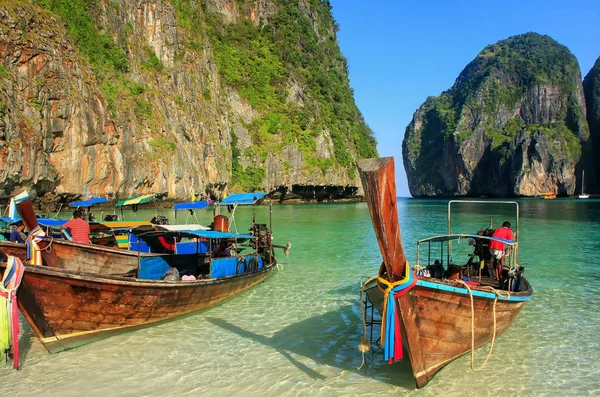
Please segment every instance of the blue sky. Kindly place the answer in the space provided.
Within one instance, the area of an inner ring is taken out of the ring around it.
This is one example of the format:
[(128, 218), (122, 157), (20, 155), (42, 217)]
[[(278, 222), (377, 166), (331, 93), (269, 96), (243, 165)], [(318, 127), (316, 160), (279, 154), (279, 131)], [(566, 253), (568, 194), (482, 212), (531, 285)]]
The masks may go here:
[(569, 48), (578, 60), (584, 78), (600, 55), (600, 1), (512, 0), (493, 1), (375, 0), (331, 0), (333, 16), (339, 25), (338, 39), (341, 50), (348, 61), (351, 85), (355, 92), (355, 100), (367, 123), (375, 133), (380, 156), (394, 156), (396, 162), (397, 196), (410, 196), (402, 160), (401, 145), (405, 129), (417, 109), (429, 95), (437, 95), (451, 87), (461, 70), (487, 45), (512, 36), (532, 31), (549, 36)]

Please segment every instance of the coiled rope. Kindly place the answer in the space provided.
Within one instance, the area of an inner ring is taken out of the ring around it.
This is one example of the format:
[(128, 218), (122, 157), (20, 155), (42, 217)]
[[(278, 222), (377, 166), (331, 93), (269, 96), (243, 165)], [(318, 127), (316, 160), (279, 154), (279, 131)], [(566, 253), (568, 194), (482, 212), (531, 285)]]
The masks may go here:
[(494, 323), (493, 334), (490, 349), (483, 363), (479, 368), (475, 368), (474, 362), (475, 358), (475, 327), (474, 304), (472, 291), (469, 285), (462, 280), (455, 280), (458, 284), (462, 284), (469, 292), (471, 307), (471, 358), (470, 362), (471, 368), (475, 373), (483, 369), (487, 363), (493, 351), (496, 337), (497, 329), (496, 306), (499, 296), (506, 298), (510, 298), (510, 293), (502, 290), (497, 290), (490, 286), (485, 287), (490, 291), (495, 294), (495, 297), (493, 305), (493, 325)]

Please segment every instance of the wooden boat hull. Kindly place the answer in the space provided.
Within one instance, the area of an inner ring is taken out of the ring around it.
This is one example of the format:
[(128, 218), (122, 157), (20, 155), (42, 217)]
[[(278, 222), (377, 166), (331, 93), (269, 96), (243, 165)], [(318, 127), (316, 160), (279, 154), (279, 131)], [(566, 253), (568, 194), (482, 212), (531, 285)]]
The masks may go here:
[[(62, 269), (78, 272), (82, 272), (101, 275), (115, 275), (124, 274), (138, 270), (138, 262), (141, 257), (156, 256), (164, 256), (160, 254), (143, 253), (96, 245), (78, 243), (65, 240), (53, 240), (49, 249), (55, 252), (58, 262), (58, 266)], [(0, 242), (0, 249), (9, 255), (15, 256), (25, 262), (27, 254), (27, 250), (25, 244), (20, 244), (8, 242)]]
[[(218, 279), (187, 281), (140, 280), (114, 276), (101, 276), (79, 273), (47, 267), (26, 265), (24, 277), (17, 294), (20, 310), (49, 352), (57, 352), (68, 349), (116, 334), (180, 317), (209, 307), (235, 296), (265, 280), (275, 265), (271, 264), (254, 272)], [(0, 274), (5, 269), (0, 267)]]
[[(472, 330), (471, 321), (471, 303), (468, 291), (461, 286), (451, 282), (419, 277), (417, 285), (406, 294), (398, 298), (401, 320), (403, 344), (410, 360), (414, 377), (418, 388), (425, 386), (438, 371), (457, 358), (471, 351)], [(473, 304), (475, 319), (475, 349), (492, 341), (494, 330), (494, 320), (493, 311), (494, 299), (492, 294), (474, 289)], [(512, 293), (510, 300), (498, 299), (496, 306), (496, 337), (502, 334), (514, 322), (526, 301), (532, 298), (531, 286), (522, 278), (527, 287), (525, 292)], [(383, 305), (383, 293), (374, 285), (366, 291), (369, 298), (381, 314)], [(486, 297), (476, 295), (488, 295)]]

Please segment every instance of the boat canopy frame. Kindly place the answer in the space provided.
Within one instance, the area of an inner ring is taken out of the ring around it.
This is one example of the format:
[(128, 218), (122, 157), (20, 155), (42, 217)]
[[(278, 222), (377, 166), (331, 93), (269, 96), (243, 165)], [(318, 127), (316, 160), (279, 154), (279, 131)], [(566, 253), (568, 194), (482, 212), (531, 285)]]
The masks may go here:
[(233, 226), (236, 233), (238, 232), (237, 227), (235, 220), (235, 212), (239, 204), (240, 205), (253, 205), (255, 204), (266, 196), (266, 192), (255, 192), (251, 193), (242, 193), (232, 194), (217, 202), (216, 203), (215, 211), (215, 215), (219, 215), (219, 206), (227, 206), (230, 212), (229, 223)]

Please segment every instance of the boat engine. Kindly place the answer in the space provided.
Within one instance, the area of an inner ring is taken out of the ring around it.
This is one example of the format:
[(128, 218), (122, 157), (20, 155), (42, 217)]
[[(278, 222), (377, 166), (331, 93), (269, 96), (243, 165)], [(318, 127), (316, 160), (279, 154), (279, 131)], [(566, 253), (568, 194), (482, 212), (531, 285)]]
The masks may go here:
[(153, 224), (158, 225), (169, 225), (170, 223), (168, 218), (164, 216), (159, 215), (152, 218), (150, 222)]
[[(271, 234), (266, 224), (261, 224), (253, 223), (250, 229), (250, 233), (248, 234), (255, 236), (256, 240), (251, 241), (250, 244), (253, 248), (256, 248), (259, 254), (265, 252), (270, 252), (270, 244)], [(258, 246), (255, 245), (258, 244)]]
[(519, 265), (513, 269), (512, 269), (508, 272), (509, 282), (509, 290), (512, 292), (518, 292), (521, 284), (521, 278), (525, 270), (524, 267)]

